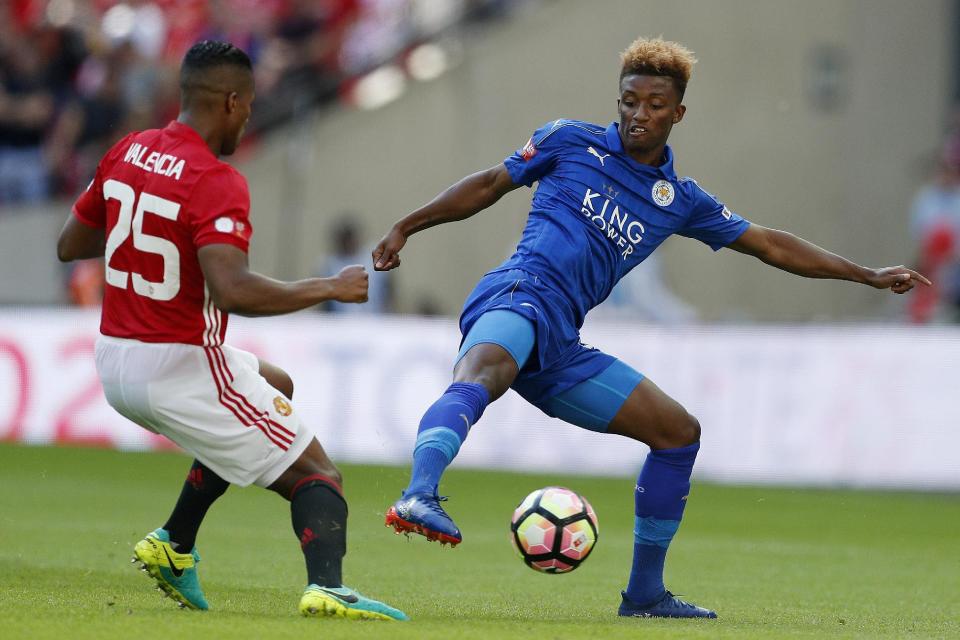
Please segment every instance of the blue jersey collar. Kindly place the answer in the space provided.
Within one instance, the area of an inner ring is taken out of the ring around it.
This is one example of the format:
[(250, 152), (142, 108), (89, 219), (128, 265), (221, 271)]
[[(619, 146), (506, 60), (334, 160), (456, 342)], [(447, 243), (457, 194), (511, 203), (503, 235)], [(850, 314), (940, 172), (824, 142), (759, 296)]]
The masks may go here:
[(658, 167), (654, 167), (637, 162), (627, 155), (623, 147), (619, 134), (617, 122), (612, 122), (606, 130), (606, 140), (609, 149), (614, 152), (623, 156), (632, 168), (650, 171), (656, 171), (663, 175), (667, 180), (676, 180), (676, 175), (673, 166), (673, 154), (669, 145), (665, 145), (664, 152), (665, 162)]

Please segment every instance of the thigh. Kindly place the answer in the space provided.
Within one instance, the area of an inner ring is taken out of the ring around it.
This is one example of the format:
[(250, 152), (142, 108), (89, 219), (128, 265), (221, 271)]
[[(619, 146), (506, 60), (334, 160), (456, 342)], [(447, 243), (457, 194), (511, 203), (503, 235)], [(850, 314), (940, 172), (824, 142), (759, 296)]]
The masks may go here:
[(494, 344), (505, 350), (514, 361), (518, 370), (523, 368), (533, 349), (536, 339), (536, 331), (533, 323), (523, 316), (506, 309), (497, 309), (485, 313), (473, 323), (463, 340), (457, 358), (457, 365), (471, 349), (480, 344)]
[(594, 431), (607, 432), (610, 425), (641, 381), (645, 380), (644, 376), (620, 360), (615, 360), (601, 371), (566, 390), (549, 398), (541, 407), (547, 414), (561, 419), (571, 424)]
[(622, 361), (617, 360), (603, 371), (552, 397), (540, 406), (547, 413), (574, 425), (596, 431), (622, 435), (645, 443), (653, 449), (682, 447), (697, 441), (699, 437), (699, 426), (696, 420), (676, 401), (661, 390), (651, 381)]
[(696, 419), (679, 403), (664, 392), (648, 379), (644, 379), (633, 390), (619, 409), (608, 427), (607, 432), (625, 436), (645, 443), (652, 449), (663, 449), (683, 447), (699, 441), (700, 427)]
[(504, 394), (517, 377), (521, 369), (529, 357), (535, 343), (535, 330), (532, 322), (520, 315), (506, 310), (495, 310), (483, 314), (471, 327), (464, 339), (454, 369), (454, 382), (470, 382), (481, 384), (487, 389), (491, 402)]

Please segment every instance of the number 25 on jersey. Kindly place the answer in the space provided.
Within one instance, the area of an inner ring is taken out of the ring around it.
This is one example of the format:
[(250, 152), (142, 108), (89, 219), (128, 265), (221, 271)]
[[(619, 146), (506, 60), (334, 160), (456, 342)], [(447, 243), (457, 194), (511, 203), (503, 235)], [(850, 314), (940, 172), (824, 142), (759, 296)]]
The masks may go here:
[[(120, 206), (116, 224), (110, 231), (105, 247), (106, 281), (109, 285), (125, 290), (130, 279), (136, 294), (158, 301), (168, 301), (174, 298), (180, 290), (180, 253), (175, 244), (163, 238), (143, 233), (143, 221), (146, 214), (153, 214), (175, 222), (180, 212), (180, 204), (145, 192), (138, 196), (130, 186), (122, 182), (111, 179), (103, 184), (103, 198), (117, 200)], [(161, 282), (150, 282), (138, 273), (131, 273), (113, 268), (110, 263), (114, 253), (133, 233), (133, 245), (136, 250), (161, 256), (163, 263), (163, 278)]]

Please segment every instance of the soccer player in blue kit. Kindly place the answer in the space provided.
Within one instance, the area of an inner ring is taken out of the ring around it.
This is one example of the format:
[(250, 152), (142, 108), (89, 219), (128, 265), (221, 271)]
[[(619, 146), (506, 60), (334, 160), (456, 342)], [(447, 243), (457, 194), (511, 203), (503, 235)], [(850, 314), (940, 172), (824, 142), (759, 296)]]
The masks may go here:
[(690, 476), (699, 448), (700, 426), (697, 420), (641, 373), (612, 356), (581, 344), (578, 333), (587, 312), (605, 299), (619, 280), (673, 233), (696, 239), (716, 250), (728, 247), (800, 276), (847, 280), (902, 294), (927, 278), (905, 267), (865, 268), (788, 233), (746, 221), (689, 178), (676, 176), (668, 135), (687, 110), (681, 101), (695, 60), (691, 51), (674, 42), (640, 38), (623, 51), (618, 104), (619, 120), (606, 127), (573, 120), (555, 120), (538, 129), (524, 146), (501, 164), (466, 177), (396, 223), (372, 253), (375, 270), (390, 270), (400, 265), (399, 253), (409, 236), (438, 224), (465, 219), (485, 209), (516, 188), (539, 182), (520, 244), (511, 258), (484, 276), (467, 299), (459, 322), (463, 337), (450, 386), (423, 416), (415, 442), (411, 482), (387, 513), (385, 522), (400, 532), (414, 532), (453, 546), (463, 540), (458, 528), (441, 506), (437, 491), (440, 478), (487, 405), (511, 388), (545, 413), (586, 429), (630, 437), (650, 447), (635, 486), (634, 560), (618, 612), (620, 616), (716, 618), (714, 612), (679, 599), (663, 587), (663, 567), (668, 546), (678, 529), (690, 489)]

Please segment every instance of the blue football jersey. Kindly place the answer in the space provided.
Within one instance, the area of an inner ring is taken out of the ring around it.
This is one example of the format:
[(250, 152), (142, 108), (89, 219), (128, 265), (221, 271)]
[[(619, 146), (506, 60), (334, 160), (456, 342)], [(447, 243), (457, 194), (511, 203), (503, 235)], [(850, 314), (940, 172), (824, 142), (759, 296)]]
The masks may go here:
[(514, 183), (530, 186), (539, 181), (519, 246), (513, 256), (492, 272), (518, 269), (536, 276), (569, 300), (579, 328), (587, 312), (605, 299), (619, 280), (672, 234), (695, 238), (717, 250), (736, 240), (750, 224), (689, 178), (678, 178), (674, 172), (672, 150), (666, 146), (664, 163), (657, 167), (640, 164), (625, 154), (615, 121), (607, 128), (575, 120), (555, 120), (538, 129), (525, 145), (503, 161)]

